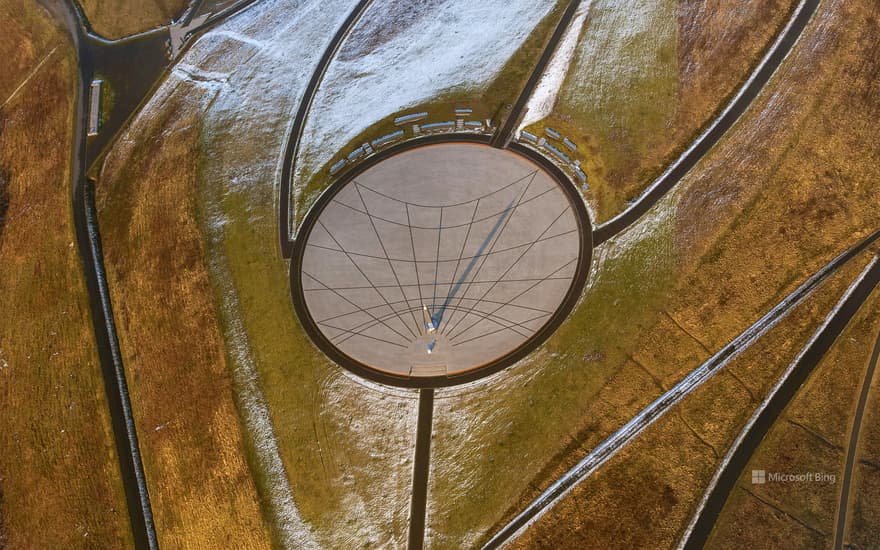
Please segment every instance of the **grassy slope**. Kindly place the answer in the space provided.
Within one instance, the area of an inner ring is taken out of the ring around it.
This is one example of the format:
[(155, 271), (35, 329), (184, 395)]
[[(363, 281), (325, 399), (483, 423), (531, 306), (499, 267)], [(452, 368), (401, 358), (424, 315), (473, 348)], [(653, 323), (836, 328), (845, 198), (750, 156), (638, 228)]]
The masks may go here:
[(169, 23), (181, 15), (184, 10), (189, 4), (189, 0), (79, 0), (93, 30), (98, 34), (107, 38), (118, 38), (134, 34)]
[[(580, 547), (672, 547), (678, 540), (721, 457), (755, 407), (799, 350), (868, 260), (864, 254), (830, 280), (779, 325), (649, 428), (594, 475), (578, 486), (520, 539), (515, 546), (520, 549), (537, 546)], [(669, 385), (658, 381), (663, 390)]]
[[(364, 544), (378, 543), (360, 528), (387, 514), (386, 538), (400, 542), (405, 537), (407, 513), (415, 395), (396, 394), (380, 397), (371, 389), (359, 387), (343, 377), (314, 349), (295, 318), (289, 302), (287, 264), (279, 260), (274, 235), (276, 221), (271, 186), (223, 188), (217, 178), (209, 173), (207, 202), (220, 206), (224, 219), (222, 242), (211, 253), (212, 257), (223, 257), (240, 303), (239, 313), (247, 332), (247, 342), (260, 376), (299, 510), (328, 545), (344, 544), (361, 537)], [(526, 70), (552, 29), (561, 7), (548, 16), (488, 87), (492, 92), (456, 93), (417, 108), (450, 111), (457, 101), (475, 108), (475, 118), (491, 116), (512, 100), (528, 74)], [(219, 164), (235, 165), (256, 164), (264, 154), (258, 141), (240, 137), (231, 128), (213, 128), (207, 147)], [(387, 121), (364, 130), (355, 143), (388, 131)], [(309, 194), (315, 194), (327, 184), (326, 176), (321, 172), (308, 185)], [(352, 418), (348, 407), (360, 409), (362, 418)], [(364, 423), (374, 425), (371, 436), (362, 431)], [(377, 466), (386, 457), (394, 462), (393, 466)], [(364, 514), (373, 519), (364, 523)]]
[[(231, 271), (237, 274), (238, 289), (247, 317), (248, 334), (257, 338), (261, 333), (259, 329), (271, 329), (262, 343), (250, 342), (258, 359), (268, 392), (275, 391), (274, 396), (269, 397), (276, 420), (276, 427), (283, 442), (288, 440), (287, 462), (296, 476), (303, 475), (302, 479), (293, 481), (295, 488), (307, 488), (301, 492), (313, 504), (302, 503), (304, 515), (308, 515), (307, 507), (319, 505), (322, 498), (321, 493), (308, 493), (309, 483), (314, 483), (305, 478), (307, 469), (318, 462), (309, 461), (309, 456), (315, 458), (344, 456), (346, 450), (332, 447), (340, 438), (352, 433), (346, 425), (337, 423), (344, 406), (326, 408), (320, 404), (331, 399), (328, 392), (317, 382), (324, 379), (330, 370), (325, 366), (294, 368), (293, 360), (308, 355), (309, 344), (301, 337), (290, 338), (289, 332), (278, 330), (286, 325), (296, 329), (296, 323), (291, 314), (287, 294), (282, 290), (287, 281), (284, 268), (275, 258), (271, 213), (252, 211), (250, 198), (232, 195), (225, 202), (225, 208), (232, 222), (227, 227), (231, 237), (226, 249)], [(523, 440), (529, 416), (542, 416), (537, 413), (548, 400), (559, 410), (566, 409), (581, 388), (594, 388), (585, 398), (580, 411), (611, 412), (616, 408), (599, 399), (596, 409), (591, 409), (591, 397), (605, 381), (615, 375), (623, 381), (635, 379), (635, 363), (627, 363), (627, 370), (619, 361), (626, 348), (633, 346), (639, 331), (648, 332), (651, 338), (663, 340), (665, 336), (675, 342), (689, 342), (686, 360), (680, 364), (671, 360), (660, 365), (684, 369), (698, 362), (704, 352), (675, 326), (673, 321), (654, 318), (660, 314), (656, 298), (666, 292), (663, 284), (639, 289), (640, 279), (657, 277), (655, 260), (645, 252), (657, 253), (667, 266), (675, 256), (669, 252), (675, 247), (684, 246), (680, 241), (690, 242), (694, 237), (678, 233), (672, 234), (668, 229), (655, 240), (647, 242), (641, 251), (634, 250), (619, 260), (609, 259), (605, 287), (601, 281), (595, 285), (603, 299), (594, 301), (607, 312), (601, 316), (607, 323), (583, 321), (587, 314), (583, 312), (580, 323), (572, 323), (573, 329), (559, 336), (557, 347), (550, 346), (544, 358), (560, 374), (554, 375), (555, 383), (538, 390), (539, 399), (530, 401), (527, 392), (520, 390), (519, 397), (509, 402), (516, 404), (533, 402), (535, 409), (511, 420), (506, 415), (514, 413), (502, 406), (492, 419), (500, 419), (496, 426), (502, 426), (507, 436)], [(469, 417), (477, 435), (490, 423), (485, 421), (486, 393), (476, 392), (470, 404), (456, 405), (462, 416)], [(489, 460), (480, 460), (476, 469), (466, 462), (450, 462), (449, 470), (460, 468), (457, 480), (437, 481), (452, 486), (463, 484), (461, 479), (478, 484), (488, 474), (480, 468), (488, 465)], [(516, 455), (513, 460), (539, 461), (548, 454), (537, 444), (529, 453), (509, 452), (503, 449), (495, 451), (495, 456), (504, 457)], [(591, 355), (598, 350), (597, 357), (612, 357), (613, 361), (602, 359), (588, 366), (596, 376), (583, 377), (571, 359)], [(761, 307), (766, 296), (751, 295), (750, 302), (737, 304), (738, 316), (746, 318)], [(318, 431), (328, 427), (339, 431), (328, 436), (315, 436), (310, 439), (321, 441), (320, 447), (312, 444), (300, 450), (295, 447), (298, 441), (309, 441), (308, 428)], [(791, 273), (782, 269), (771, 274), (778, 294), (791, 286)], [(648, 396), (636, 396), (630, 401), (623, 400), (618, 417), (608, 421), (604, 430), (618, 420), (625, 419), (626, 411), (642, 403)], [(509, 472), (515, 472), (517, 477), (498, 477), (498, 483), (507, 484), (513, 479), (522, 479), (521, 471), (514, 462), (505, 466)], [(593, 330), (599, 335), (608, 330), (620, 345), (606, 346), (605, 340), (590, 338)], [(615, 300), (633, 299), (628, 305), (637, 306), (645, 302), (645, 308), (634, 311), (621, 307), (615, 312)], [(332, 466), (326, 476), (331, 480), (347, 480), (337, 466)], [(621, 317), (634, 323), (626, 335), (619, 335)], [(475, 456), (482, 449), (481, 445), (497, 445), (496, 440), (485, 438), (473, 447)], [(721, 331), (718, 337), (721, 341), (740, 327), (734, 324)], [(296, 406), (306, 401), (310, 395), (315, 405), (304, 412)], [(799, 273), (806, 272), (830, 252), (824, 251)], [(461, 502), (448, 501), (450, 507), (465, 502), (474, 502), (475, 508), (480, 499), (468, 499), (466, 491)], [(570, 346), (571, 351), (567, 357), (560, 355), (550, 356), (564, 346)], [(667, 349), (660, 349), (669, 359), (678, 357), (677, 352)], [(375, 475), (366, 463), (360, 474), (368, 477)], [(613, 386), (605, 386), (607, 399), (615, 399), (618, 392), (607, 390)], [(581, 429), (565, 427), (577, 441)], [(458, 526), (466, 532), (471, 520), (466, 518)], [(685, 251), (701, 250), (702, 244), (685, 246)], [(715, 289), (706, 291), (710, 297), (723, 294)], [(549, 417), (544, 421), (549, 424), (556, 423), (559, 418)], [(432, 511), (432, 522), (444, 513)], [(271, 197), (261, 197), (265, 205), (271, 205)], [(292, 348), (297, 352), (293, 355), (285, 355), (285, 350)], [(806, 250), (804, 256), (816, 255), (815, 250)], [(674, 378), (678, 372), (671, 368), (668, 377)], [(357, 464), (360, 460), (354, 456), (348, 464)], [(646, 319), (642, 316), (643, 309), (651, 312)], [(538, 431), (538, 435), (550, 441), (549, 436)], [(662, 324), (664, 330), (648, 330)], [(661, 283), (668, 281), (668, 276), (660, 276)], [(316, 415), (317, 421), (306, 418), (311, 414)], [(517, 379), (526, 382), (529, 376), (525, 375)], [(269, 285), (261, 285), (260, 280), (271, 281)], [(299, 395), (307, 396), (302, 400), (291, 398)], [(635, 287), (638, 291), (634, 299), (631, 290)], [(619, 285), (612, 283), (618, 279), (626, 283)], [(493, 399), (489, 403), (494, 407), (499, 401)], [(270, 339), (271, 334), (279, 334), (280, 338)], [(693, 312), (685, 312), (686, 316), (693, 318)], [(588, 429), (585, 434), (594, 437)], [(289, 412), (298, 416), (285, 416)], [(435, 463), (438, 469), (445, 466)], [(438, 426), (444, 421), (438, 418)], [(454, 518), (442, 521), (458, 521)], [(476, 443), (474, 438), (468, 445)], [(570, 415), (570, 409), (563, 414)], [(478, 414), (468, 414), (476, 410)], [(527, 411), (525, 406), (519, 410)], [(650, 379), (646, 383), (650, 387)]]
[(268, 546), (269, 538), (253, 479), (245, 458), (245, 446), (211, 289), (202, 236), (195, 220), (198, 173), (188, 167), (198, 167), (200, 116), (206, 97), (195, 87), (168, 99), (161, 113), (141, 113), (132, 128), (141, 138), (134, 144), (130, 134), (123, 137), (123, 146), (114, 149), (108, 158), (99, 187), (99, 213), (109, 282), (159, 539), (164, 546), (223, 547), (233, 543), (251, 548)]
[[(0, 4), (0, 14), (3, 20), (3, 31), (0, 35), (0, 46), (4, 55), (4, 73), (0, 83), (0, 104), (8, 100), (13, 91), (30, 75), (39, 63), (57, 46), (61, 46), (58, 50), (63, 50), (61, 33), (53, 29), (46, 13), (34, 7), (22, 10), (22, 3), (12, 0), (3, 0)], [(55, 54), (60, 58), (71, 54), (57, 50)]]
[(718, 0), (703, 2), (665, 0), (650, 6), (622, 0), (596, 0), (552, 115), (530, 127), (535, 133), (550, 125), (577, 143), (592, 190), (586, 196), (597, 215), (596, 223), (605, 221), (624, 208), (626, 200), (635, 196), (691, 141), (746, 77), (787, 17), (792, 0), (752, 0), (735, 4)]
[[(738, 548), (773, 541), (777, 544), (828, 547), (833, 543), (834, 527), (845, 458), (844, 448), (848, 445), (851, 419), (861, 388), (861, 383), (880, 325), (880, 292), (874, 292), (797, 394), (755, 452), (722, 512), (707, 546), (717, 548)], [(753, 469), (784, 473), (821, 472), (837, 476), (835, 483), (812, 482), (751, 484), (751, 473)]]
[[(213, 235), (208, 253), (216, 265), (211, 275), (233, 285), (237, 305), (222, 308), (230, 346), (246, 345), (259, 377), (298, 510), (328, 548), (358, 543), (370, 545), (369, 525), (382, 524), (381, 540), (403, 540), (406, 535), (406, 497), (410, 472), (402, 460), (412, 447), (414, 395), (382, 395), (352, 383), (315, 350), (293, 314), (288, 287), (287, 264), (277, 253), (276, 216), (272, 186), (236, 186), (231, 189), (206, 166), (203, 198), (206, 215), (219, 214), (224, 221), (220, 235), (206, 227), (205, 232)], [(206, 145), (217, 165), (244, 165), (266, 154), (252, 137), (215, 127), (206, 133)], [(235, 334), (231, 327), (242, 322), (247, 335)], [(264, 491), (280, 480), (263, 479)], [(380, 519), (387, 513), (387, 523)], [(364, 424), (374, 427), (365, 431)]]
[[(481, 120), (491, 119), (495, 125), (500, 124), (515, 101), (532, 71), (535, 63), (542, 52), (567, 4), (566, 0), (557, 0), (556, 6), (542, 19), (529, 36), (499, 71), (498, 75), (483, 89), (472, 90), (453, 89), (427, 102), (409, 106), (405, 112), (429, 112), (429, 121), (454, 120), (454, 109), (460, 107), (472, 108), (473, 112), (467, 120)], [(329, 167), (346, 156), (349, 152), (363, 143), (400, 129), (393, 124), (393, 116), (365, 128), (333, 157), (311, 176), (300, 192), (296, 206), (294, 224), (298, 227), (308, 209), (330, 182)], [(408, 136), (409, 129), (404, 127)]]
[[(473, 454), (486, 459), (461, 462), (460, 442), (437, 437), (435, 466), (448, 460), (449, 488), (462, 487), (438, 500), (459, 517), (469, 514), (472, 529), (486, 520), (479, 505), (500, 486), (495, 472), (509, 471), (504, 492), (521, 480), (522, 504), (551, 482), (554, 469), (561, 473), (576, 460), (572, 449), (589, 449), (659, 392), (646, 370), (668, 385), (746, 327), (809, 275), (880, 222), (870, 183), (877, 178), (876, 153), (868, 117), (871, 80), (859, 75), (870, 75), (874, 60), (860, 50), (869, 42), (842, 36), (846, 14), (837, 6), (828, 8), (823, 27), (811, 26), (810, 38), (784, 69), (776, 94), (765, 94), (747, 118), (684, 183), (666, 204), (678, 204), (673, 227), (645, 248), (666, 261), (635, 255), (634, 262), (643, 264), (644, 286), (631, 308), (623, 301), (633, 294), (633, 283), (624, 277), (620, 285), (606, 284), (599, 311), (582, 305), (573, 315), (570, 326), (578, 326), (564, 348), (569, 356), (548, 359), (526, 392), (517, 384), (491, 383), (471, 396), (459, 414), (474, 417), (473, 442), (488, 441), (504, 449), (487, 456), (485, 448), (475, 447)], [(541, 462), (556, 456), (527, 486), (528, 474)], [(547, 346), (567, 337), (564, 325)], [(816, 62), (819, 56), (842, 60), (841, 64)], [(577, 361), (581, 356), (591, 359), (580, 374)], [(601, 284), (604, 271), (615, 264), (607, 262), (597, 275)], [(491, 412), (481, 403), (489, 398), (494, 403)], [(471, 480), (488, 480), (470, 488)], [(513, 447), (508, 442), (519, 440), (525, 444)], [(547, 448), (542, 441), (556, 441)]]
[(1, 102), (18, 86), (50, 51), (55, 51), (14, 98), (0, 109), (0, 177), (7, 186), (9, 205), (0, 238), (0, 308), (4, 320), (0, 325), (0, 424), (0, 547), (21, 548), (123, 547), (132, 543), (100, 366), (97, 357), (85, 287), (74, 238), (69, 185), (69, 152), (76, 64), (72, 50), (45, 13), (29, 1), (1, 0), (2, 30), (0, 34), (0, 55), (7, 60), (0, 83)]
[[(684, 249), (699, 241), (709, 246), (701, 258), (691, 253), (680, 257), (684, 264), (694, 266), (686, 284), (691, 287), (689, 305), (694, 314), (683, 321), (693, 333), (713, 347), (723, 343), (726, 328), (745, 319), (736, 313), (753, 304), (759, 312), (776, 302), (805, 273), (812, 273), (834, 255), (880, 225), (880, 203), (873, 186), (880, 177), (879, 150), (872, 121), (880, 111), (875, 99), (878, 87), (875, 76), (880, 68), (877, 41), (879, 31), (870, 1), (845, 3), (833, 2), (823, 4), (795, 53), (789, 57), (771, 88), (758, 100), (753, 111), (688, 179), (694, 190), (682, 201), (679, 211), (679, 246)], [(715, 288), (722, 279), (728, 287), (710, 302), (703, 298), (706, 289)], [(730, 220), (720, 238), (716, 234), (719, 219)], [(765, 258), (755, 258), (757, 243), (766, 253)], [(733, 315), (717, 315), (718, 310), (730, 311)]]
[[(608, 428), (620, 419), (615, 415), (599, 415), (595, 409), (603, 406), (602, 395), (609, 385), (619, 384), (622, 367), (631, 363), (630, 354), (636, 344), (642, 321), (661, 306), (663, 293), (668, 290), (671, 263), (668, 225), (615, 258), (605, 259), (602, 268), (593, 273), (591, 286), (575, 312), (530, 360), (470, 390), (440, 390), (435, 415), (435, 441), (432, 451), (431, 526), (434, 547), (441, 547), (485, 532), (533, 487), (531, 483), (548, 475), (547, 459), (564, 449), (573, 439)], [(567, 419), (583, 419), (591, 425), (580, 435)], [(620, 319), (625, 311), (632, 324), (622, 327)]]

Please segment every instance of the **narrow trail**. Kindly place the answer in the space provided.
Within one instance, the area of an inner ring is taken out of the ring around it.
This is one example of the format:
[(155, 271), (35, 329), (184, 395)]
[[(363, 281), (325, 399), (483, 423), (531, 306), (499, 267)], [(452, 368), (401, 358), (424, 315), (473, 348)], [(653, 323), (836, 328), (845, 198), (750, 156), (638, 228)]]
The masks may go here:
[(581, 1), (577, 0), (572, 0), (561, 17), (549, 41), (520, 94), (504, 121), (499, 125), (490, 142), (493, 147), (504, 148), (509, 144), (518, 125), (524, 113), (525, 108), (535, 89), (539, 83), (553, 55), (576, 13)]
[(516, 538), (530, 525), (550, 509), (576, 486), (592, 474), (638, 436), (642, 431), (667, 412), (682, 399), (720, 370), (783, 319), (800, 303), (840, 268), (879, 239), (880, 229), (835, 258), (796, 289), (728, 344), (635, 416), (621, 428), (596, 447), (535, 499), (519, 514), (504, 526), (483, 546), (484, 550), (499, 548)]
[(797, 392), (825, 355), (880, 281), (880, 262), (876, 256), (847, 290), (805, 347), (788, 368), (750, 419), (722, 461), (680, 543), (680, 548), (687, 550), (704, 548), (723, 508), (740, 477), (760, 444)]
[(329, 43), (311, 76), (288, 134), (282, 161), (279, 195), (279, 221), (278, 225), (280, 250), (283, 258), (289, 259), (293, 251), (293, 242), (290, 223), (290, 192), (292, 180), (295, 174), (295, 163), (308, 114), (318, 88), (330, 64), (344, 40), (369, 6), (372, 0), (360, 0), (351, 11)]
[(18, 86), (12, 92), (0, 105), (0, 109), (1, 109), (16, 97), (16, 96), (39, 71), (49, 58), (55, 53), (59, 46), (56, 46), (47, 54)]
[(78, 70), (75, 94), (70, 176), (71, 196), (75, 233), (88, 294), (97, 351), (103, 375), (121, 476), (135, 548), (157, 550), (158, 545), (151, 507), (127, 385), (116, 333), (108, 287), (105, 279), (100, 237), (95, 218), (94, 197), (86, 177), (87, 159), (86, 133), (88, 113), (87, 100), (93, 75), (93, 66), (84, 31), (71, 4), (57, 0), (42, 0), (43, 4), (68, 34), (77, 55)]
[(795, 45), (818, 7), (820, 0), (802, 0), (786, 26), (773, 43), (749, 78), (726, 107), (721, 112), (684, 152), (655, 180), (646, 189), (626, 210), (594, 229), (594, 246), (598, 246), (629, 227), (645, 214), (685, 177), (687, 173), (708, 153), (749, 108)]
[[(89, 299), (96, 345), (104, 379), (114, 438), (135, 548), (155, 550), (159, 547), (128, 387), (118, 339), (108, 284), (106, 278), (94, 194), (94, 183), (86, 178), (87, 169), (102, 148), (112, 142), (117, 132), (107, 132), (89, 148), (87, 138), (89, 89), (95, 73), (96, 58), (118, 45), (121, 49), (116, 54), (123, 59), (144, 41), (160, 39), (163, 29), (156, 29), (114, 41), (107, 40), (92, 33), (88, 22), (75, 3), (58, 0), (39, 0), (69, 36), (77, 57), (78, 79), (75, 91), (73, 130), (73, 141), (71, 145), (71, 196), (75, 233)], [(117, 131), (126, 124), (130, 115), (120, 115)], [(230, 15), (249, 5), (249, 1), (240, 3)], [(140, 90), (147, 95), (154, 83), (150, 82)], [(142, 98), (131, 103), (132, 111), (138, 106)], [(154, 73), (157, 78), (164, 72)], [(217, 24), (222, 17), (211, 22)]]
[(426, 521), (427, 497), (430, 466), (430, 449), (433, 425), (434, 389), (420, 389), (415, 454), (413, 469), (413, 484), (410, 511), (410, 524), (408, 538), (407, 550), (421, 550), (424, 546), (424, 540)]
[(864, 413), (874, 378), (880, 352), (880, 334), (878, 334), (870, 360), (863, 381), (853, 420), (849, 441), (846, 451), (846, 457), (835, 524), (833, 548), (837, 550), (843, 550), (848, 525), (847, 525), (854, 465), (858, 454), (858, 445)]

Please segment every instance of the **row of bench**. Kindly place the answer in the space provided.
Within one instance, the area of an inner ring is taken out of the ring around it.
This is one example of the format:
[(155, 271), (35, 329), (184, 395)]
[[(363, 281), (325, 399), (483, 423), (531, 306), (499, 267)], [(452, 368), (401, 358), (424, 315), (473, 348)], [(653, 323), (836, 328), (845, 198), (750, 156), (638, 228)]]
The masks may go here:
[[(427, 111), (405, 114), (393, 119), (394, 124), (399, 127), (408, 125), (414, 137), (424, 133), (431, 133), (453, 131), (466, 131), (475, 132), (490, 131), (492, 127), (491, 121), (487, 118), (485, 122), (477, 120), (464, 120), (473, 114), (473, 110), (469, 108), (455, 108), (455, 120), (440, 121), (423, 124), (422, 121), (428, 118), (429, 114)], [(377, 150), (404, 138), (406, 130), (402, 128), (360, 145), (346, 156), (330, 166), (329, 173), (334, 176), (345, 167), (354, 163), (363, 157), (369, 156)]]
[[(544, 136), (539, 137), (532, 133), (525, 131), (521, 131), (518, 139), (529, 143), (548, 152), (559, 162), (572, 172), (581, 184), (581, 188), (585, 191), (589, 190), (587, 179), (585, 174), (580, 166), (580, 160), (573, 160), (569, 155), (577, 152), (577, 145), (567, 137), (563, 136), (557, 131), (548, 127), (544, 131)], [(562, 144), (570, 153), (567, 154), (549, 140)]]

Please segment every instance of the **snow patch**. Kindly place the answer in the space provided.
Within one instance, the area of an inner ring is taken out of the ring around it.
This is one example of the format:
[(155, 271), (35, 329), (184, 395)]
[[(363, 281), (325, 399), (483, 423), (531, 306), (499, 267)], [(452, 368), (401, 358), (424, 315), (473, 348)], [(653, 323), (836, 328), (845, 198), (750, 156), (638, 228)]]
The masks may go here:
[(230, 30), (221, 29), (213, 33), (214, 36), (227, 37), (240, 42), (251, 45), (260, 50), (268, 50), (266, 41), (256, 39), (242, 33)]
[(327, 452), (347, 489), (342, 505), (347, 517), (360, 520), (339, 526), (330, 533), (328, 545), (334, 548), (361, 547), (369, 540), (369, 547), (388, 548), (403, 548), (406, 544), (413, 457), (417, 419), (418, 397), (415, 392), (378, 393), (347, 376), (338, 370), (321, 389), (324, 405), (317, 421), (320, 425), (319, 432), (327, 432), (326, 444), (343, 447), (345, 451)]
[(304, 131), (306, 137), (297, 162), (297, 181), (304, 181), (366, 127), (405, 109), (451, 91), (477, 91), (487, 87), (508, 60), (552, 7), (552, 3), (521, 0), (485, 0), (480, 2), (440, 1), (425, 7), (417, 20), (375, 47), (370, 47), (379, 39), (371, 32), (393, 23), (406, 8), (401, 2), (377, 0), (368, 10), (342, 46), (338, 56), (329, 66), (323, 82), (317, 92)]
[[(276, 437), (267, 405), (259, 385), (259, 377), (249, 347), (247, 334), (238, 313), (240, 306), (231, 276), (219, 254), (212, 254), (209, 259), (211, 270), (222, 291), (222, 307), (227, 323), (226, 346), (234, 359), (232, 372), (236, 383), (235, 387), (244, 423), (250, 435), (262, 471), (269, 483), (269, 504), (273, 514), (274, 524), (286, 548), (319, 549), (309, 526), (300, 517), (291, 491), (285, 467), (281, 459)], [(222, 228), (225, 224), (215, 205), (210, 205), (213, 211), (210, 237), (218, 246), (222, 246)]]
[(557, 96), (571, 65), (578, 39), (581, 35), (586, 18), (592, 4), (592, 0), (585, 0), (580, 5), (546, 69), (528, 102), (526, 106), (526, 113), (519, 127), (518, 131), (548, 116), (552, 111), (556, 103)]

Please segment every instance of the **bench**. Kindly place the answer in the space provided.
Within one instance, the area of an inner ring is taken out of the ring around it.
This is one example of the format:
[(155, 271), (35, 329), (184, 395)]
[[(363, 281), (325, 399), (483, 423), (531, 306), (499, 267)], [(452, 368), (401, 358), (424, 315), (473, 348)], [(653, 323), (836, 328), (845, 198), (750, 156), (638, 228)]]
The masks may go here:
[(410, 123), (419, 121), (424, 119), (428, 116), (428, 112), (419, 112), (401, 116), (394, 119), (394, 124), (398, 126)]
[(331, 175), (335, 175), (338, 172), (348, 163), (347, 159), (343, 158), (337, 162), (332, 165), (329, 170)]
[(565, 164), (567, 165), (571, 165), (571, 160), (561, 151), (549, 143), (545, 142), (543, 145), (544, 148), (550, 152)]
[(397, 131), (387, 134), (376, 139), (370, 142), (373, 148), (379, 148), (395, 141), (401, 138), (404, 134), (404, 130), (397, 130)]
[(455, 128), (455, 121), (445, 121), (441, 122), (438, 122), (420, 125), (422, 130), (429, 130), (427, 131), (433, 130), (451, 128)]

